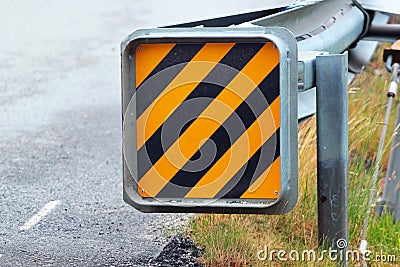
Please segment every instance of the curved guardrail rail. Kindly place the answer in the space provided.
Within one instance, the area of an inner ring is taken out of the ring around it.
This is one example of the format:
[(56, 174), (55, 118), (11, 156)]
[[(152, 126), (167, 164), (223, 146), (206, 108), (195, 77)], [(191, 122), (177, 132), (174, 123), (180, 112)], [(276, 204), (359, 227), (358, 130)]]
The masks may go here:
[[(162, 28), (199, 27), (258, 27), (277, 26), (287, 28), (297, 37), (300, 61), (299, 68), (299, 77), (306, 79), (299, 81), (298, 104), (298, 115), (299, 121), (316, 113), (316, 104), (315, 100), (316, 92), (314, 74), (303, 73), (315, 65), (315, 55), (327, 52), (331, 54), (341, 53), (345, 50), (349, 50), (349, 82), (354, 78), (354, 73), (358, 73), (364, 65), (368, 63), (377, 45), (377, 41), (384, 41), (393, 40), (399, 31), (398, 26), (385, 26), (389, 18), (386, 14), (371, 10), (365, 11), (358, 2), (347, 0), (302, 0), (294, 2), (293, 5), (216, 18), (166, 26)], [(371, 7), (381, 11), (381, 5), (375, 4)], [(322, 53), (314, 53), (310, 58), (310, 51), (319, 51)], [(308, 67), (302, 65), (309, 63)], [(372, 3), (367, 3), (370, 8)], [(362, 37), (369, 41), (361, 40)], [(304, 57), (307, 61), (302, 61)]]

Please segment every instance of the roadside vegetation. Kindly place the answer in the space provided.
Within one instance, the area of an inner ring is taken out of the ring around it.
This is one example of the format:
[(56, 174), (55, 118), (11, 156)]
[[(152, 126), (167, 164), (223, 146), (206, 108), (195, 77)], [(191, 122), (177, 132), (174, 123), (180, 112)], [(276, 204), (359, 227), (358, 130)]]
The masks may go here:
[[(318, 252), (316, 166), (317, 162), (316, 153), (316, 119), (313, 117), (299, 125), (299, 195), (298, 202), (294, 210), (285, 215), (272, 216), (260, 215), (221, 215), (209, 214), (196, 216), (191, 222), (188, 233), (197, 244), (205, 247), (205, 252), (201, 261), (207, 266), (337, 266), (328, 259), (322, 262), (305, 262), (301, 261), (283, 262), (276, 259), (262, 261), (258, 259), (257, 252), (266, 248), (287, 251), (296, 250), (300, 252), (312, 249)], [(349, 87), (349, 216), (349, 249), (355, 250), (359, 247), (362, 226), (367, 210), (367, 205), (370, 193), (371, 181), (375, 166), (374, 162), (378, 147), (387, 100), (386, 91), (390, 78), (381, 60), (383, 47), (376, 52), (376, 58), (355, 79)], [(371, 217), (368, 235), (369, 249), (373, 251), (372, 259), (377, 255), (395, 255), (398, 263), (373, 263), (373, 266), (400, 266), (400, 223), (394, 224), (392, 216), (386, 215), (381, 217)], [(393, 105), (392, 114), (385, 144), (385, 151), (379, 176), (378, 188), (382, 189), (390, 148), (390, 141), (392, 137), (396, 113), (399, 102), (396, 98)], [(362, 266), (358, 262), (350, 262), (350, 266)]]

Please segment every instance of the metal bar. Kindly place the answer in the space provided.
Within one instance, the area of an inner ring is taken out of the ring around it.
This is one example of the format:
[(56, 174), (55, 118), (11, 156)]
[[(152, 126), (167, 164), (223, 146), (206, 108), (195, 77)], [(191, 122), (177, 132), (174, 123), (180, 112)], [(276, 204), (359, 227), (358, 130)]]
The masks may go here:
[[(386, 206), (388, 212), (395, 215), (395, 222), (400, 220), (400, 131), (400, 106), (397, 114), (396, 125), (393, 138), (387, 172), (386, 174), (384, 188), (382, 196), (378, 202), (378, 211), (380, 214), (383, 210), (383, 207)], [(395, 97), (397, 93), (398, 81), (399, 72), (398, 74), (399, 64), (393, 64), (393, 69), (391, 83), (389, 87), (388, 94), (389, 97)]]
[[(363, 68), (368, 65), (368, 63), (372, 57), (375, 52), (379, 42), (374, 41), (360, 40), (355, 47), (349, 50), (349, 70), (355, 73), (360, 73)], [(387, 14), (379, 12), (375, 12), (373, 17), (372, 24), (385, 24), (389, 22), (390, 16)]]
[(377, 153), (374, 172), (372, 178), (369, 201), (367, 207), (367, 212), (362, 228), (362, 236), (359, 248), (362, 256), (362, 261), (361, 259), (362, 266), (367, 266), (367, 262), (365, 258), (368, 245), (367, 236), (368, 228), (372, 210), (372, 206), (376, 203), (375, 212), (379, 214), (382, 212), (382, 208), (385, 201), (381, 198), (376, 201), (377, 189), (377, 185), (378, 177), (380, 169), (380, 164), (382, 159), (384, 144), (390, 116), (393, 99), (396, 95), (397, 91), (397, 83), (395, 82), (397, 79), (397, 70), (399, 66), (398, 64), (394, 64), (394, 71), (392, 74), (392, 81), (388, 89), (387, 95), (388, 99), (383, 126)]
[(388, 42), (393, 42), (399, 39), (400, 39), (400, 24), (372, 24), (369, 28), (366, 34), (363, 38), (363, 39), (370, 40)]
[(290, 9), (283, 7), (216, 18), (172, 25), (163, 26), (163, 28), (211, 27), (225, 27), (233, 25), (237, 25), (248, 22), (256, 26), (268, 27), (269, 26), (277, 26), (287, 28), (298, 38), (299, 50), (308, 51), (326, 51), (332, 53), (340, 53), (347, 49), (350, 45), (356, 41), (363, 32), (365, 21), (365, 17), (362, 11), (350, 4), (348, 0), (336, 0), (334, 1), (321, 1), (307, 6)]
[(316, 57), (317, 110), (317, 152), (318, 162), (317, 166), (318, 204), (318, 230), (319, 244), (322, 246), (328, 246), (337, 249), (343, 248), (338, 245), (339, 240), (348, 240), (348, 195), (347, 191), (348, 173), (348, 110), (347, 87), (348, 57), (347, 53), (336, 55), (322, 55)]
[(387, 201), (388, 209), (389, 212), (395, 215), (395, 222), (400, 221), (400, 106), (397, 115), (395, 132), (391, 148), (390, 157), (388, 166), (387, 175), (385, 186), (382, 198)]
[(371, 211), (372, 205), (376, 203), (375, 211), (377, 214), (381, 214), (383, 210), (383, 207), (386, 201), (386, 198), (382, 197), (376, 200), (376, 196), (378, 191), (377, 187), (378, 177), (380, 169), (380, 164), (382, 159), (384, 144), (390, 116), (392, 103), (393, 103), (393, 96), (388, 94), (388, 102), (384, 119), (381, 136), (376, 159), (376, 166), (372, 178), (372, 186), (370, 192), (370, 198), (368, 204), (368, 208), (366, 217), (363, 226), (362, 240), (366, 240), (367, 236), (368, 227)]
[(291, 9), (263, 18), (257, 20), (251, 21), (252, 24), (265, 27), (272, 26), (277, 26), (284, 27), (288, 29), (296, 36), (302, 36), (303, 34), (307, 34), (325, 24), (329, 18), (334, 17), (337, 12), (341, 10), (348, 2), (348, 0), (336, 0), (334, 1), (321, 1), (310, 5), (295, 9)]
[(349, 10), (342, 16), (337, 19), (334, 24), (333, 24), (325, 30), (317, 34), (313, 35), (308, 38), (298, 42), (299, 46), (299, 51), (309, 50), (326, 51), (332, 54), (341, 53), (344, 51), (359, 38), (360, 34), (362, 34), (364, 25), (364, 14), (358, 9), (353, 7)]
[[(382, 127), (382, 132), (379, 144), (378, 149), (375, 165), (376, 165), (372, 178), (372, 185), (370, 191), (370, 198), (369, 198), (367, 214), (365, 220), (363, 224), (362, 240), (366, 241), (368, 228), (372, 205), (376, 203), (377, 187), (378, 178), (383, 152), (384, 144), (390, 116), (392, 103), (393, 103), (393, 97), (388, 94), (388, 103), (386, 109), (383, 126)], [(380, 214), (381, 213), (380, 204), (383, 201), (379, 199), (377, 201), (378, 204), (376, 208), (376, 212)]]

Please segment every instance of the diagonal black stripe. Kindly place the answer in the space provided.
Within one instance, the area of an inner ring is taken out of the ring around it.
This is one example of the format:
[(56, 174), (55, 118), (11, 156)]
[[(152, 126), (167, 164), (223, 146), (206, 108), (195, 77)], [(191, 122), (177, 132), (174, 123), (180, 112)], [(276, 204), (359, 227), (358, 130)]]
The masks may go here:
[[(217, 81), (213, 83), (207, 82), (203, 82), (199, 84), (185, 100), (186, 101), (202, 98), (203, 102), (196, 101), (196, 106), (192, 106), (189, 112), (192, 117), (198, 117), (204, 110), (218, 95), (224, 88), (237, 74), (254, 56), (263, 46), (263, 43), (257, 43), (249, 44), (239, 43), (234, 45), (230, 51), (226, 54), (216, 66), (207, 76), (203, 81)], [(186, 111), (181, 104), (169, 117), (159, 129), (153, 134), (142, 148), (138, 152), (138, 156), (140, 163), (138, 170), (138, 177), (142, 177), (161, 157), (164, 153), (176, 140), (176, 136), (167, 137), (163, 136), (163, 148), (161, 144), (161, 136), (164, 125), (176, 125), (177, 130), (182, 128), (184, 123), (186, 128), (194, 121), (191, 119), (189, 123), (185, 123), (186, 119), (189, 115), (187, 109)], [(231, 66), (228, 68), (224, 65)]]
[[(279, 79), (279, 66), (259, 85), (260, 90), (255, 90), (235, 111), (224, 123), (205, 143), (202, 147), (210, 147), (213, 142), (216, 144), (217, 151), (214, 159), (207, 167), (200, 171), (190, 171), (192, 162), (196, 159), (201, 151), (198, 151), (158, 194), (158, 197), (184, 197), (211, 168), (215, 165), (230, 147), (245, 131), (256, 119), (262, 112), (266, 110), (271, 102), (278, 97)], [(267, 102), (262, 99), (267, 97)]]
[(269, 104), (270, 104), (279, 96), (280, 92), (279, 93), (280, 81), (280, 65), (278, 64), (264, 80), (258, 86), (262, 92), (263, 95)]
[[(137, 94), (137, 119), (157, 97), (171, 82), (182, 70), (202, 48), (206, 44), (202, 43), (203, 44), (176, 44), (171, 50), (152, 71), (145, 79), (137, 89), (136, 88)], [(167, 69), (166, 75), (159, 74), (163, 77), (157, 77), (157, 79), (151, 79), (151, 77), (155, 75), (161, 71)], [(173, 68), (169, 67), (176, 66)]]
[[(224, 187), (217, 195), (216, 198), (240, 198), (244, 193), (257, 178), (279, 157), (280, 153), (280, 143), (279, 128), (263, 145), (251, 158), (237, 173)], [(274, 147), (275, 151), (272, 150)]]
[[(232, 115), (224, 125), (226, 127), (219, 127), (215, 133), (210, 137), (202, 147), (212, 147), (213, 142), (216, 146), (216, 154), (211, 164), (209, 164), (198, 171), (195, 170), (191, 171), (190, 164), (198, 158), (196, 154), (200, 153), (200, 157), (203, 153), (205, 157), (210, 156), (210, 151), (197, 152), (171, 180), (158, 194), (158, 197), (171, 197), (171, 194), (176, 197), (184, 197), (191, 188), (204, 176), (232, 145), (230, 140), (235, 141), (240, 137), (241, 133), (245, 131), (246, 128), (240, 129), (240, 127), (234, 127), (244, 119), (247, 120), (246, 126), (252, 120), (254, 121), (256, 118), (247, 104), (245, 104), (240, 106), (236, 112), (240, 114), (239, 117)], [(176, 186), (180, 186), (180, 190), (176, 190)], [(245, 117), (242, 115), (248, 115)]]

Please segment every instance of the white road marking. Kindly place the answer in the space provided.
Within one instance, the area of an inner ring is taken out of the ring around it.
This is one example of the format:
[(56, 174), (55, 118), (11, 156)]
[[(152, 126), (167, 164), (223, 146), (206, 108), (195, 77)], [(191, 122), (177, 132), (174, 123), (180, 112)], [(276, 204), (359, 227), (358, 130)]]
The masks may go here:
[(19, 228), (21, 230), (27, 230), (31, 228), (35, 225), (44, 217), (53, 210), (56, 206), (60, 204), (61, 202), (60, 200), (56, 200), (48, 203), (38, 212), (27, 221), (24, 225)]

